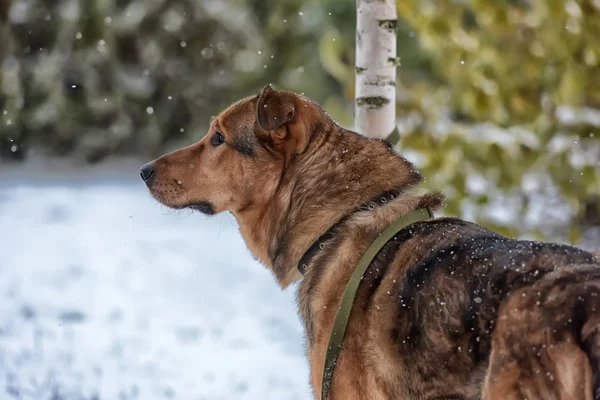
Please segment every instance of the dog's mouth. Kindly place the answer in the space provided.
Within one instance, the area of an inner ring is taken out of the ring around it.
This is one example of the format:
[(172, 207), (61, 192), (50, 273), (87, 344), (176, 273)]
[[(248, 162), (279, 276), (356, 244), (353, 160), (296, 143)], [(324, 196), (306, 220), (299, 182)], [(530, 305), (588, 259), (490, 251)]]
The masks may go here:
[(214, 215), (215, 213), (214, 209), (211, 203), (207, 202), (200, 202), (196, 203), (193, 203), (186, 206), (183, 208), (187, 208), (198, 211), (206, 215)]
[(207, 201), (187, 202), (179, 202), (185, 199), (177, 198), (180, 196), (165, 196), (165, 190), (160, 188), (156, 191), (151, 189), (150, 192), (155, 199), (160, 203), (170, 208), (178, 210), (189, 209), (193, 210), (198, 211), (206, 215), (214, 215), (215, 211), (214, 207), (211, 203)]

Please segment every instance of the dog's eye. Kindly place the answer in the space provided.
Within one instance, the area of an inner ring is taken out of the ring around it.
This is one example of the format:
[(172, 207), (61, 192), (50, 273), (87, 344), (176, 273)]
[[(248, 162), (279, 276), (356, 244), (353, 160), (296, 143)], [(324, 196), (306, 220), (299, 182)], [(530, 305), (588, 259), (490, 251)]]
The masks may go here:
[(224, 143), (225, 142), (225, 138), (221, 133), (217, 131), (212, 137), (211, 140), (211, 145), (215, 146), (215, 147), (220, 145)]

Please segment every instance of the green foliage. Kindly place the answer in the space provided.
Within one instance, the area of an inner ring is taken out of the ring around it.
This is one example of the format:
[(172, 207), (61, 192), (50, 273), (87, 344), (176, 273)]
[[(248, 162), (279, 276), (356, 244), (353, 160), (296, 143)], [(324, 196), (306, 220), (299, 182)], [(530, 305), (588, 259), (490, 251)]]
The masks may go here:
[(597, 2), (584, 0), (549, 1), (541, 0), (518, 1), (475, 0), (461, 2), (411, 0), (397, 3), (399, 14), (418, 34), (422, 49), (433, 60), (434, 73), (446, 82), (451, 93), (453, 108), (473, 120), (489, 121), (508, 126), (518, 123), (529, 123), (538, 115), (557, 105), (600, 107), (600, 71), (598, 67), (600, 46), (600, 21), (596, 16), (600, 10)]
[(204, 134), (212, 116), (237, 99), (254, 94), (267, 83), (276, 83), (279, 87), (307, 93), (346, 116), (348, 110), (336, 102), (340, 87), (335, 79), (323, 72), (317, 51), (325, 10), (296, 1), (284, 0), (273, 3), (252, 0), (232, 2), (201, 2), (194, 0), (82, 0), (78, 1), (4, 0), (0, 9), (0, 155), (15, 158), (24, 158), (37, 152), (81, 157), (89, 161), (98, 161), (110, 154), (141, 153), (155, 155), (174, 142), (197, 140)]
[[(411, 101), (401, 111), (417, 109), (423, 121), (420, 127), (401, 132), (400, 150), (415, 150), (427, 156), (427, 162), (420, 166), (434, 187), (451, 187), (449, 201), (450, 209), (457, 210), (467, 197), (478, 196), (464, 185), (474, 170), (483, 175), (488, 185), (503, 190), (494, 196), (515, 196), (522, 199), (520, 213), (523, 217), (540, 205), (524, 187), (526, 176), (549, 176), (549, 185), (558, 187), (558, 194), (563, 200), (565, 212), (575, 215), (600, 192), (600, 125), (597, 111), (600, 107), (600, 70), (598, 66), (600, 51), (600, 3), (592, 0), (565, 0), (558, 1), (536, 0), (510, 1), (486, 0), (454, 1), (412, 0), (397, 3), (399, 15), (416, 33), (420, 48), (430, 61), (431, 76), (417, 82), (405, 78), (401, 67), (399, 75), (411, 94)], [(512, 222), (514, 234), (532, 234), (547, 220), (525, 225), (524, 218)], [(490, 194), (479, 198), (477, 207), (481, 216), (490, 201)], [(573, 226), (559, 234), (575, 240), (578, 230), (573, 218)], [(459, 149), (461, 162), (450, 167), (448, 157)], [(508, 228), (508, 224), (481, 220), (489, 226)], [(493, 122), (495, 127), (483, 130), (480, 122)], [(567, 116), (573, 113), (580, 113), (574, 119)], [(428, 141), (421, 140), (423, 136), (434, 137)]]
[(0, 75), (0, 110), (4, 110), (0, 143), (9, 144), (8, 155), (23, 156), (32, 148), (54, 154), (72, 154), (94, 161), (112, 153), (156, 151), (165, 141), (196, 135), (205, 125), (215, 104), (224, 101), (218, 93), (226, 90), (232, 72), (223, 68), (233, 55), (230, 49), (243, 46), (247, 41), (240, 32), (213, 18), (201, 7), (195, 11), (193, 1), (165, 2), (83, 0), (78, 3), (8, 0), (10, 6), (4, 16), (0, 16), (0, 28), (7, 32)]

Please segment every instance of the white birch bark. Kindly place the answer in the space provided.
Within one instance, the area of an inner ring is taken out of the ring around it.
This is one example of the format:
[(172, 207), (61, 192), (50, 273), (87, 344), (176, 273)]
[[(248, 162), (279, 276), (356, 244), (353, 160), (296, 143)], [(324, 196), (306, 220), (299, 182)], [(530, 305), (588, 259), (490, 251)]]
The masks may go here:
[(396, 50), (397, 13), (395, 0), (357, 0), (357, 11), (355, 81), (355, 130), (366, 136), (385, 139), (394, 131), (396, 120), (396, 69), (397, 63)]

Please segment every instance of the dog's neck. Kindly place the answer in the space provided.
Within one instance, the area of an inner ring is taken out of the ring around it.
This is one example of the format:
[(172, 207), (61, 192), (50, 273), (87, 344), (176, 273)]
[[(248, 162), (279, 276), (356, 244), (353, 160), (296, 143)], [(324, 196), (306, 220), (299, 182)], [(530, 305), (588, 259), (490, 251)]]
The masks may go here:
[(313, 243), (303, 255), (297, 265), (298, 271), (303, 275), (305, 274), (312, 260), (319, 251), (325, 249), (325, 243), (334, 238), (337, 234), (339, 229), (356, 214), (375, 210), (375, 208), (385, 205), (386, 203), (394, 201), (401, 193), (397, 190), (391, 190), (380, 194), (363, 205), (347, 214), (330, 227), (330, 228)]
[(376, 196), (392, 190), (403, 192), (409, 187), (418, 184), (422, 179), (420, 173), (407, 161), (395, 153), (382, 141), (366, 138), (332, 124), (315, 133), (306, 152), (297, 157), (284, 168), (275, 194), (262, 213), (251, 212), (252, 220), (236, 215), (243, 236), (249, 248), (257, 258), (271, 268), (281, 286), (285, 287), (302, 276), (296, 268), (300, 259), (310, 246), (335, 223)]

